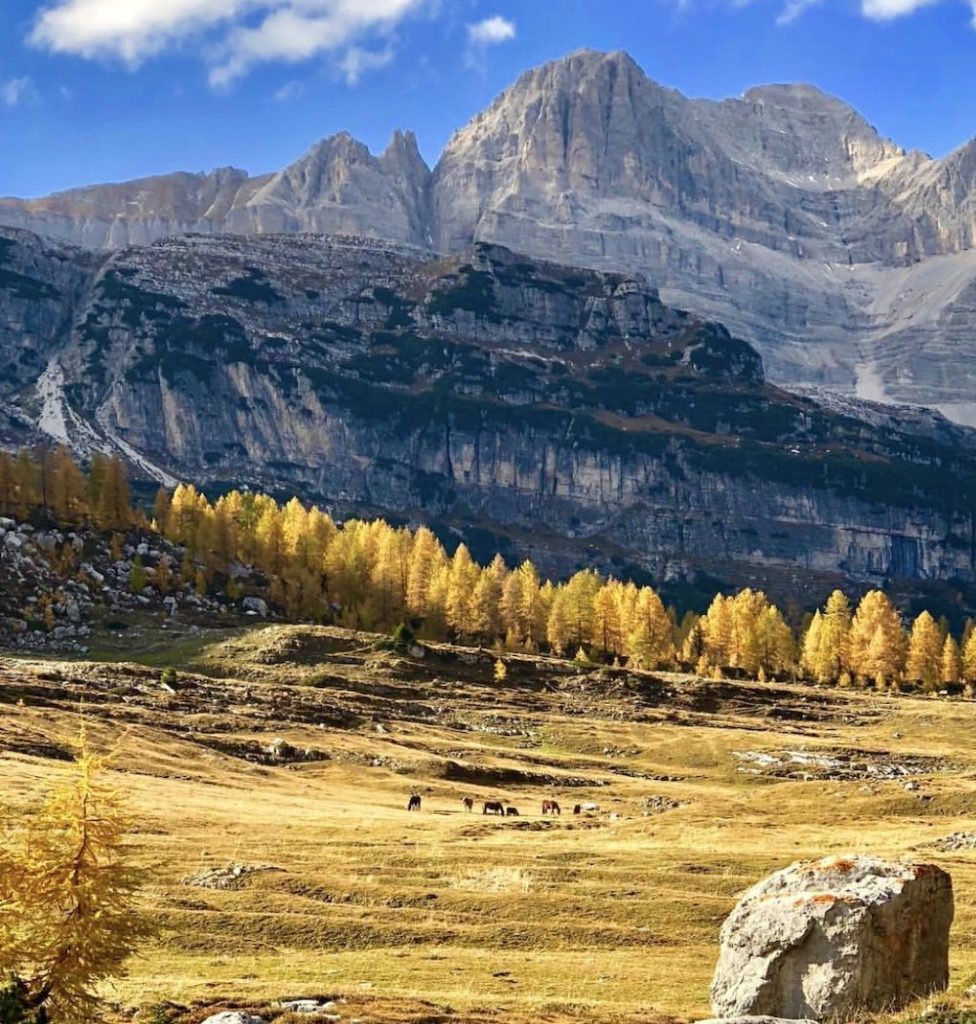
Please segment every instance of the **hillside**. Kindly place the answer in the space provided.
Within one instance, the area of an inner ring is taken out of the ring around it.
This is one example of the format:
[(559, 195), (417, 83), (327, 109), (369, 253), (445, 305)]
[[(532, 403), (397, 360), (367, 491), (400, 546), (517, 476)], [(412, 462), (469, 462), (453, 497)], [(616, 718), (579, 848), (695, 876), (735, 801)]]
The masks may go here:
[(379, 515), (428, 524), (466, 539), (484, 559), (500, 550), (513, 562), (530, 555), (545, 572), (561, 576), (590, 563), (619, 574), (693, 582), (703, 575), (729, 586), (759, 585), (787, 598), (816, 603), (837, 583), (877, 584), (891, 578), (962, 585), (972, 580), (973, 434), (923, 410), (904, 411), (795, 394), (768, 383), (756, 351), (721, 326), (669, 307), (643, 278), (541, 263), (486, 244), (442, 260), (412, 249), (360, 240), (300, 236), (182, 238), (102, 256), (48, 246), (35, 236), (11, 231), (0, 248), (0, 350), (10, 370), (0, 387), (8, 443), (44, 436), (84, 454), (98, 448), (117, 451), (145, 477), (170, 485), (182, 478), (216, 491), (244, 485), (321, 502), (338, 517)]
[[(745, 886), (790, 861), (855, 850), (896, 857), (911, 851), (952, 871), (956, 892), (950, 1003), (964, 1008), (976, 968), (976, 841), (970, 832), (975, 794), (970, 701), (882, 696), (855, 691), (722, 681), (607, 669), (586, 671), (569, 662), (523, 655), (506, 656), (507, 680), (495, 680), (495, 656), (476, 649), (427, 644), (423, 657), (393, 655), (371, 635), (326, 628), (270, 627), (129, 640), (96, 635), (89, 661), (0, 659), (0, 753), (8, 807), (30, 809), (40, 782), (61, 773), (83, 700), (89, 733), (100, 747), (115, 749), (113, 780), (132, 801), (138, 824), (132, 847), (149, 873), (148, 906), (164, 931), (110, 996), (123, 1016), (162, 1003), (161, 1019), (195, 1023), (221, 1005), (245, 1005), (275, 1017), (274, 1000), (314, 997), (332, 1000), (331, 1016), (382, 1022), (691, 1020), (705, 1016), (719, 925)], [(501, 818), (463, 811), (463, 796), (511, 803), (520, 816)], [(555, 798), (563, 808), (557, 819), (540, 815), (541, 800)], [(160, 685), (159, 665), (178, 668), (172, 685)], [(419, 814), (404, 810), (411, 790), (423, 796)], [(574, 816), (573, 805), (593, 801), (600, 810)]]
[(305, 232), (367, 236), (451, 254), (483, 241), (569, 265), (646, 274), (668, 302), (724, 324), (759, 349), (775, 382), (819, 385), (859, 397), (929, 405), (964, 423), (976, 422), (971, 396), (976, 364), (967, 350), (976, 270), (973, 246), (974, 143), (936, 160), (884, 138), (851, 106), (807, 84), (772, 84), (720, 102), (689, 98), (654, 81), (626, 54), (581, 51), (528, 71), (452, 137), (432, 170), (424, 163), (412, 133), (397, 132), (378, 156), (345, 132), (318, 142), (286, 168), (257, 178), (234, 168), (80, 188), (40, 199), (0, 199), (0, 223), (92, 249), (119, 249), (185, 233), (257, 235)]

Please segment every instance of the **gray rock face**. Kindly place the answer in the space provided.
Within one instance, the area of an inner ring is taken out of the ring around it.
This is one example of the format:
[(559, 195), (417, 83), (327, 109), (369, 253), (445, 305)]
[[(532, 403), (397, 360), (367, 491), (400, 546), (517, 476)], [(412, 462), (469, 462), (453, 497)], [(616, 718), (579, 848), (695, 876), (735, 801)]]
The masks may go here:
[(788, 1018), (765, 1016), (742, 1015), (728, 1018), (711, 1018), (697, 1022), (697, 1024), (818, 1024), (818, 1022), (807, 1020), (795, 1020)]
[(27, 229), (46, 236), (95, 249), (118, 249), (181, 234), (309, 232), (363, 235), (419, 244), (426, 242), (426, 195), (430, 171), (419, 154), (413, 133), (396, 133), (386, 151), (378, 158), (345, 132), (324, 140), (280, 173), (252, 178), (244, 171), (228, 167), (205, 174), (178, 173), (120, 184), (75, 189), (37, 200), (0, 199), (0, 224)]
[(715, 1016), (727, 1018), (756, 1015), (823, 1020), (848, 1019), (859, 1011), (897, 1010), (911, 1000), (948, 987), (948, 934), (953, 917), (953, 896), (950, 876), (932, 865), (887, 863), (870, 857), (834, 858), (794, 865), (769, 877), (748, 891), (721, 928), (721, 953), (712, 987), (712, 1005)]
[[(74, 446), (116, 449), (158, 481), (187, 479), (216, 488), (244, 484), (324, 502), (337, 516), (391, 514), (482, 534), (484, 556), (500, 546), (511, 559), (529, 554), (551, 573), (596, 563), (616, 572), (649, 570), (661, 581), (703, 572), (797, 597), (796, 566), (816, 601), (846, 577), (876, 583), (892, 576), (934, 580), (973, 580), (970, 496), (976, 488), (975, 435), (930, 412), (897, 415), (838, 399), (836, 407), (768, 385), (757, 352), (721, 327), (673, 309), (640, 276), (564, 268), (483, 244), (444, 260), (422, 250), (362, 239), (282, 236), (190, 236), (104, 255), (73, 307), (68, 330), (45, 337), (50, 368), (6, 408), (55, 438), (62, 428)], [(22, 315), (0, 292), (0, 323)]]
[(958, 421), (976, 426), (976, 359), (968, 332), (976, 311), (976, 141), (937, 161), (882, 138), (852, 107), (807, 85), (767, 85), (722, 102), (689, 99), (652, 81), (626, 54), (582, 51), (528, 72), (452, 138), (431, 173), (410, 134), (398, 133), (379, 157), (344, 133), (327, 139), (279, 173), (253, 179), (233, 168), (79, 189), (36, 200), (0, 199), (0, 222), (92, 248), (116, 249), (177, 234), (309, 232), (367, 236), (457, 252), (477, 241), (495, 242), (540, 259), (647, 275), (667, 302), (721, 322), (759, 349), (774, 381), (818, 385), (871, 400), (910, 402), (936, 407)]

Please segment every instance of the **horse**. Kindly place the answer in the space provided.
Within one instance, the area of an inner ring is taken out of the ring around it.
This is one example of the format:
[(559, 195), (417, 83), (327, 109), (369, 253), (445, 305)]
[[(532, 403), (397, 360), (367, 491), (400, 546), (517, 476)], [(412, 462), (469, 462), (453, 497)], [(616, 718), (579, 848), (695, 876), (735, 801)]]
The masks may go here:
[(582, 804), (575, 804), (573, 810), (573, 815), (580, 815), (582, 812)]
[(408, 812), (421, 809), (421, 795), (414, 793), (410, 795), (407, 808)]
[(501, 815), (505, 815), (505, 810), (503, 804), (498, 801), (486, 801), (483, 806), (483, 814), (486, 815), (490, 813)]
[(470, 812), (473, 810), (474, 802), (473, 798), (469, 797), (464, 797), (462, 803), (466, 812)]
[(594, 802), (586, 802), (581, 805), (581, 812), (586, 813), (597, 813), (600, 809), (598, 804)]
[(506, 816), (519, 816), (519, 812), (517, 808), (513, 806), (510, 806), (505, 809)]
[(552, 815), (557, 816), (561, 814), (561, 809), (559, 804), (554, 800), (544, 800), (542, 804), (542, 815), (552, 814)]

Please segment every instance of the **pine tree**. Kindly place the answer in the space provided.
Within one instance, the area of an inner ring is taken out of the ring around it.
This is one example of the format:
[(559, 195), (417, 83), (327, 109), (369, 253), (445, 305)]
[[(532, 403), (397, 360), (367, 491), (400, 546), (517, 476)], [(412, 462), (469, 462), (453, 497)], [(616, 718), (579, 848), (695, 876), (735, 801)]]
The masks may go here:
[(971, 630), (967, 638), (963, 647), (962, 665), (963, 669), (963, 677), (965, 681), (971, 684), (976, 684), (976, 630)]
[(826, 683), (836, 682), (847, 665), (849, 656), (849, 640), (851, 625), (851, 613), (850, 604), (845, 594), (839, 590), (834, 590), (828, 598), (823, 615), (823, 626), (821, 634), (821, 644), (814, 673), (818, 681)]
[(421, 619), (425, 618), (429, 611), (429, 594), (432, 581), (446, 560), (443, 549), (432, 532), (427, 527), (420, 527), (414, 534), (408, 559), (406, 604), (411, 614)]
[(618, 595), (620, 587), (619, 581), (609, 579), (597, 592), (594, 596), (590, 639), (591, 647), (606, 654), (615, 656), (622, 653), (623, 646), (624, 624), (621, 619)]
[(53, 790), (42, 810), (18, 833), (7, 832), (0, 847), (0, 975), (12, 980), (6, 991), (8, 1000), (16, 999), (38, 1021), (49, 1019), (60, 1024), (87, 1024), (102, 1017), (97, 992), (100, 981), (121, 972), (123, 962), (148, 932), (134, 901), (139, 879), (126, 859), (125, 839), (129, 826), (119, 798), (102, 780), (103, 763), (82, 741), (71, 779)]
[(959, 646), (950, 633), (945, 638), (942, 652), (941, 663), (941, 681), (947, 685), (958, 684), (962, 678), (962, 665)]
[(801, 668), (808, 674), (818, 681), (822, 681), (820, 671), (822, 663), (821, 650), (823, 631), (823, 617), (819, 609), (814, 614), (803, 637), (800, 661)]
[(929, 612), (923, 611), (914, 621), (909, 642), (906, 670), (906, 676), (909, 680), (920, 683), (927, 690), (937, 690), (941, 677), (943, 642), (939, 626)]
[(849, 636), (849, 666), (851, 671), (866, 682), (893, 682), (899, 678), (904, 667), (907, 643), (900, 617), (885, 594), (876, 590), (865, 593), (852, 620)]
[(37, 482), (37, 468), (26, 449), (19, 453), (14, 466), (14, 492), (13, 505), (15, 514), (22, 519), (27, 517), (29, 510), (37, 506), (39, 501)]
[(654, 669), (668, 664), (674, 659), (674, 645), (672, 637), (672, 623), (658, 594), (651, 587), (642, 587), (638, 593), (630, 621), (626, 644), (626, 654), (634, 664), (645, 668)]
[(718, 667), (724, 667), (732, 664), (733, 654), (733, 634), (734, 626), (732, 614), (732, 599), (718, 593), (713, 600), (701, 622), (705, 651), (710, 663)]
[(459, 636), (470, 635), (474, 632), (473, 624), (472, 599), (480, 572), (473, 561), (466, 545), (460, 544), (451, 558), (445, 608), (448, 626)]
[(682, 644), (680, 657), (683, 664), (693, 668), (701, 674), (698, 667), (704, 658), (707, 662), (706, 645), (703, 626), (703, 617), (698, 617), (691, 626)]
[(160, 487), (157, 491), (153, 505), (153, 520), (157, 531), (162, 534), (166, 534), (168, 520), (171, 502), (169, 493), (166, 488)]
[(567, 651), (571, 642), (572, 631), (568, 608), (567, 592), (565, 587), (558, 587), (555, 591), (548, 613), (546, 627), (546, 639), (551, 649), (558, 655), (564, 655)]
[(14, 512), (16, 507), (15, 464), (9, 453), (5, 451), (0, 451), (0, 515), (8, 516)]

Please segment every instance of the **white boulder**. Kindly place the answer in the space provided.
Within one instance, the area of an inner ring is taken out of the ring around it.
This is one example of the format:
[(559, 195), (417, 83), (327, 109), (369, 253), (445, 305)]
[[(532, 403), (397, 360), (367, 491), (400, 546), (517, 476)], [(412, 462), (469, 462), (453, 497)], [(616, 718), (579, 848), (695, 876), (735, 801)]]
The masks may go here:
[(263, 1018), (239, 1011), (223, 1011), (205, 1019), (201, 1024), (266, 1024)]
[(747, 891), (721, 928), (719, 960), (712, 985), (712, 1009), (716, 1017), (769, 1016), (823, 1020), (850, 1016), (860, 1011), (895, 1010), (917, 997), (945, 989), (948, 983), (948, 933), (954, 915), (951, 876), (937, 867), (925, 864), (893, 863), (863, 856), (795, 864), (772, 875)]

